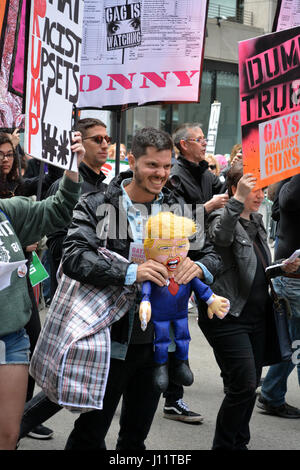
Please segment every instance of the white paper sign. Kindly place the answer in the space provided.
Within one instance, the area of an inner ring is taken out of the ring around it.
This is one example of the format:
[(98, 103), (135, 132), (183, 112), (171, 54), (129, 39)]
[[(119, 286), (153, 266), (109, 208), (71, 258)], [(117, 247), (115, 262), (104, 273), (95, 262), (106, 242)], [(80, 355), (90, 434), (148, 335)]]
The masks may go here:
[(207, 0), (184, 0), (180, 1), (168, 0), (84, 0), (84, 18), (79, 107), (100, 107), (133, 103), (140, 104), (157, 101), (198, 101), (200, 75), (204, 37)]
[(299, 256), (300, 258), (300, 249), (296, 249), (291, 256), (283, 261), (283, 262), (278, 264), (272, 265), (266, 268), (266, 271), (276, 267), (281, 267), (285, 265), (294, 262)]
[(143, 243), (135, 242), (131, 242), (130, 247), (129, 256), (128, 258), (130, 263), (140, 264), (144, 263), (146, 260)]
[[(0, 291), (10, 286), (11, 280), (11, 274), (17, 269), (22, 268), (26, 266), (27, 260), (22, 260), (20, 261), (14, 262), (8, 263), (10, 262), (0, 262)], [(24, 276), (19, 276), (22, 277)]]
[(277, 25), (276, 31), (292, 28), (300, 25), (300, 4), (299, 0), (282, 0)]
[[(115, 161), (113, 160), (107, 160), (105, 164), (101, 167), (101, 171), (105, 174), (106, 177), (104, 181), (108, 185), (112, 179), (116, 176), (115, 173)], [(120, 173), (123, 172), (130, 170), (130, 168), (128, 162), (122, 161), (120, 161)]]
[(208, 131), (207, 136), (207, 140), (206, 153), (209, 154), (214, 154), (216, 145), (218, 129), (221, 106), (221, 102), (214, 102), (211, 106), (211, 110)]
[(56, 0), (31, 1), (31, 12), (29, 36), (29, 48), (26, 91), (26, 120), (24, 144), (26, 153), (47, 163), (66, 169), (74, 169), (75, 159), (70, 151), (71, 142), (72, 110), (78, 99), (80, 83), (80, 73), (79, 69), (81, 53), (83, 12), (84, 0), (78, 0), (66, 1)]

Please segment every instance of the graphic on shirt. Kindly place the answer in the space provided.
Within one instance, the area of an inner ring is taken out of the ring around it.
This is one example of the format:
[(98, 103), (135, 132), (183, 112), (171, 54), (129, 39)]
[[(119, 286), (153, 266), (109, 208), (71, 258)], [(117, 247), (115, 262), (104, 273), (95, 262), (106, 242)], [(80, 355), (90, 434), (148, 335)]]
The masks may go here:
[(10, 260), (10, 255), (8, 250), (3, 246), (2, 247), (3, 243), (0, 238), (0, 263), (1, 262), (9, 262)]
[(136, 3), (117, 5), (105, 8), (105, 19), (107, 26), (107, 51), (111, 51), (136, 46), (141, 44), (141, 2), (136, 2)]

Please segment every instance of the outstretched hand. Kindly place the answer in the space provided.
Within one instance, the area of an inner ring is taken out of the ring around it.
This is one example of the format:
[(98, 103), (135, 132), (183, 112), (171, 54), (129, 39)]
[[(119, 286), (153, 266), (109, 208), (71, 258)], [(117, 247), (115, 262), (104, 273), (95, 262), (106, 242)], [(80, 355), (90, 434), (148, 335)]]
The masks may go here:
[(228, 312), (230, 308), (230, 304), (229, 300), (223, 297), (213, 294), (214, 300), (208, 307), (208, 315), (209, 319), (212, 319), (215, 314), (218, 318), (223, 319), (226, 315)]

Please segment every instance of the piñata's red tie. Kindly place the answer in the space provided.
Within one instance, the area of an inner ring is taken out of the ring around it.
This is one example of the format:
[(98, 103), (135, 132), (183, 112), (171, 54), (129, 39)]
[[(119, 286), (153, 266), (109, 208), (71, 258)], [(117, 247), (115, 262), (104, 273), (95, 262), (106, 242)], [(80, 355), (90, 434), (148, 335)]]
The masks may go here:
[(174, 281), (174, 278), (170, 278), (169, 281), (168, 289), (173, 296), (175, 296), (177, 293), (179, 289), (179, 285)]

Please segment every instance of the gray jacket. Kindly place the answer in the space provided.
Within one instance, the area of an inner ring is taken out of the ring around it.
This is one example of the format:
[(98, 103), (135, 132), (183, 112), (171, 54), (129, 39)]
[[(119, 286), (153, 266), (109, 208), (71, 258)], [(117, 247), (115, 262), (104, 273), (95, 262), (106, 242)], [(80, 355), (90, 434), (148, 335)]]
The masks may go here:
[[(208, 215), (208, 234), (210, 239), (213, 243), (217, 252), (221, 255), (223, 263), (223, 268), (217, 275), (214, 282), (211, 287), (214, 293), (225, 297), (229, 299), (231, 305), (229, 313), (237, 318), (242, 311), (247, 301), (256, 272), (257, 260), (252, 241), (239, 221), (240, 215), (243, 211), (244, 205), (236, 199), (231, 198), (223, 209), (217, 210)], [(264, 227), (261, 214), (253, 213), (253, 218), (259, 225), (258, 234), (268, 257), (268, 264), (271, 264), (271, 256), (267, 241), (267, 234)]]

